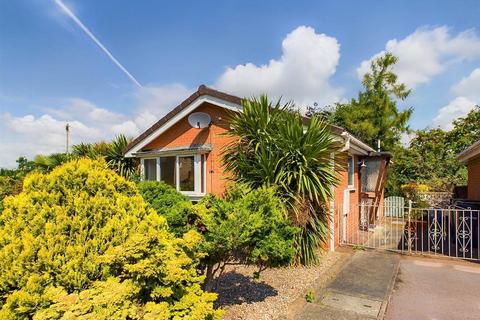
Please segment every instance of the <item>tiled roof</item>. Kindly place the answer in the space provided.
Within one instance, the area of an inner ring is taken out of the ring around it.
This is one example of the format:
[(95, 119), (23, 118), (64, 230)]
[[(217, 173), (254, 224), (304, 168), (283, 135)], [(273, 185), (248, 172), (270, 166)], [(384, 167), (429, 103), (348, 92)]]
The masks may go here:
[(219, 99), (240, 105), (242, 99), (238, 97), (212, 89), (204, 85), (200, 85), (197, 91), (195, 92), (177, 106), (158, 121), (145, 131), (136, 138), (130, 142), (125, 151), (125, 153), (132, 149), (136, 145), (176, 115), (198, 98), (204, 95), (208, 95)]
[[(241, 106), (242, 98), (219, 91), (208, 87), (204, 85), (200, 85), (197, 91), (195, 92), (173, 109), (158, 121), (145, 131), (129, 143), (125, 151), (125, 154), (146, 138), (192, 103), (197, 99), (202, 96), (206, 95), (239, 105)], [(343, 128), (335, 125), (329, 125), (333, 133), (339, 135), (347, 131)], [(304, 122), (308, 124), (309, 118), (304, 117)]]

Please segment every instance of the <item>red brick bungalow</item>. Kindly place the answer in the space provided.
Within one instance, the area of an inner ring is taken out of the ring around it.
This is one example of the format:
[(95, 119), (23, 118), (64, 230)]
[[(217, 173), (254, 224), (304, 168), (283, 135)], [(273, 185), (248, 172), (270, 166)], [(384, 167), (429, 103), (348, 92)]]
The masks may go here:
[(475, 201), (480, 201), (480, 140), (479, 140), (473, 144), (457, 156), (457, 159), (462, 163), (466, 163), (468, 170), (468, 185), (467, 189), (468, 199), (466, 200)]
[[(228, 181), (227, 176), (223, 169), (221, 158), (222, 149), (229, 142), (229, 138), (221, 134), (229, 130), (228, 115), (231, 111), (242, 112), (241, 98), (200, 85), (198, 90), (172, 110), (155, 124), (131, 142), (124, 156), (139, 158), (142, 179), (164, 181), (189, 197), (194, 201), (209, 193), (222, 194)], [(333, 137), (344, 145), (342, 151), (347, 157), (331, 156), (338, 161), (343, 161), (344, 170), (339, 173), (340, 184), (334, 189), (334, 197), (330, 202), (332, 223), (330, 227), (332, 236), (329, 245), (332, 250), (339, 243), (339, 218), (344, 219), (342, 225), (346, 226), (348, 221), (349, 228), (359, 228), (358, 216), (346, 214), (356, 211), (361, 200), (377, 205), (383, 200), (383, 187), (389, 156), (383, 153), (379, 153), (340, 127), (331, 126)], [(207, 115), (209, 125), (201, 129), (193, 127), (188, 120), (191, 114), (203, 116)], [(375, 224), (377, 212), (369, 216), (369, 224)]]

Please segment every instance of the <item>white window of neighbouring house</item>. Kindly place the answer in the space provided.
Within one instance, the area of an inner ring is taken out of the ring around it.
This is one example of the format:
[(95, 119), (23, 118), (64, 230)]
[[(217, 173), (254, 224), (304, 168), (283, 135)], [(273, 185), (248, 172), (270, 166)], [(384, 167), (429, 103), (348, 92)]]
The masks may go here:
[(144, 175), (144, 180), (152, 180), (163, 181), (175, 188), (179, 191), (186, 194), (204, 194), (206, 187), (206, 155), (194, 154), (196, 155), (188, 155), (168, 156), (151, 159), (143, 159), (142, 163)]
[(144, 179), (147, 180), (157, 180), (157, 160), (155, 159), (144, 159), (143, 162), (144, 162), (143, 167), (144, 165)]
[(348, 159), (348, 186), (352, 188), (354, 187), (354, 158), (353, 156), (349, 156)]

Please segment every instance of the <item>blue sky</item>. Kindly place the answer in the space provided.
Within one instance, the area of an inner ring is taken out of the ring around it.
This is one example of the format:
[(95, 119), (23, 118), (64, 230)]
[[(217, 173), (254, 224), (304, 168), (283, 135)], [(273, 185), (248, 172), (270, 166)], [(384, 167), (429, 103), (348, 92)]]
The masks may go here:
[(72, 138), (74, 143), (110, 138), (118, 133), (137, 134), (203, 83), (234, 94), (251, 96), (262, 92), (293, 99), (301, 106), (317, 102), (322, 105), (354, 97), (361, 87), (359, 77), (372, 57), (387, 49), (398, 55), (400, 60), (396, 72), (413, 90), (413, 94), (401, 107), (412, 106), (416, 109), (410, 123), (413, 129), (440, 126), (448, 129), (452, 118), (464, 115), (476, 103), (480, 103), (480, 6), (478, 1), (186, 1), (68, 0), (62, 1), (114, 56), (143, 86), (138, 87), (53, 0), (0, 1), (0, 149), (0, 166), (12, 167), (20, 154), (32, 157), (37, 153), (64, 151), (63, 127), (68, 120), (72, 125)]

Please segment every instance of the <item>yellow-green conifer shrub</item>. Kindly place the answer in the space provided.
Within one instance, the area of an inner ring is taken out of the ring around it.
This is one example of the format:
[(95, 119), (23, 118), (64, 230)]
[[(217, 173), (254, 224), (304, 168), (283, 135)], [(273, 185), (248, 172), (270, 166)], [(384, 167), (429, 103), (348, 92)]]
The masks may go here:
[(202, 291), (203, 277), (197, 275), (196, 268), (200, 257), (196, 249), (203, 239), (198, 233), (191, 231), (178, 238), (168, 231), (165, 219), (148, 208), (142, 197), (138, 193), (135, 185), (108, 169), (105, 162), (82, 159), (64, 164), (48, 174), (34, 173), (25, 178), (23, 191), (18, 195), (5, 198), (3, 211), (0, 216), (0, 319), (218, 319), (221, 311), (214, 310), (213, 305), (216, 295)]

